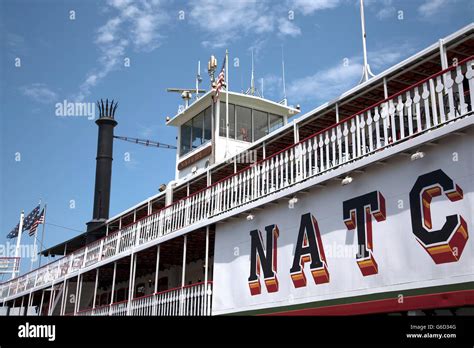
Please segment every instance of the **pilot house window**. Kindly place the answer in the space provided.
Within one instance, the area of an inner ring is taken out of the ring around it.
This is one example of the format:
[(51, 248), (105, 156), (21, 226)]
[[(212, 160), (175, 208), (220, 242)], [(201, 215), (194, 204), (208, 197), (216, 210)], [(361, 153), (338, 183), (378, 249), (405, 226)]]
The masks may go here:
[(236, 106), (236, 139), (241, 141), (252, 142), (252, 109), (240, 106)]
[[(236, 105), (228, 103), (229, 112), (229, 116), (228, 120), (229, 124), (229, 138), (234, 139), (235, 139), (235, 106)], [(222, 102), (221, 102), (220, 106), (219, 135), (225, 137), (226, 135), (226, 103)]]
[[(228, 121), (229, 123), (229, 138), (249, 142), (255, 141), (265, 136), (271, 132), (283, 126), (283, 117), (278, 115), (265, 113), (266, 112), (228, 103), (229, 115)], [(219, 135), (225, 138), (226, 134), (226, 102), (221, 102), (220, 106)]]
[(200, 113), (192, 119), (187, 122), (180, 127), (180, 155), (183, 155), (202, 145), (211, 140), (212, 136), (212, 114), (211, 109), (209, 106), (207, 109)]
[(268, 114), (264, 112), (256, 110), (253, 110), (253, 114), (254, 134), (254, 140), (257, 140), (263, 137), (268, 134)]

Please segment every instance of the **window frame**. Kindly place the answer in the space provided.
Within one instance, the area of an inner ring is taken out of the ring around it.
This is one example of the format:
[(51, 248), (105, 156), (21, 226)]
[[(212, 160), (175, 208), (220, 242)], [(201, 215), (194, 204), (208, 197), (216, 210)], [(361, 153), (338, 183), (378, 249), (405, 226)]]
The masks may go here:
[[(179, 157), (184, 156), (193, 151), (212, 140), (213, 135), (212, 128), (212, 116), (213, 118), (211, 106), (204, 109), (189, 120), (181, 125), (179, 132), (180, 132)], [(200, 144), (194, 147), (193, 143), (194, 133), (194, 120), (201, 116), (202, 115), (201, 133), (200, 140), (201, 138)], [(188, 124), (190, 124), (190, 130), (188, 142), (189, 145), (188, 150), (183, 152), (183, 128)], [(210, 116), (211, 120), (210, 127), (210, 135), (211, 135), (210, 139), (205, 139), (206, 130), (205, 128), (206, 124), (205, 120), (206, 116), (206, 112), (209, 108), (210, 112)]]

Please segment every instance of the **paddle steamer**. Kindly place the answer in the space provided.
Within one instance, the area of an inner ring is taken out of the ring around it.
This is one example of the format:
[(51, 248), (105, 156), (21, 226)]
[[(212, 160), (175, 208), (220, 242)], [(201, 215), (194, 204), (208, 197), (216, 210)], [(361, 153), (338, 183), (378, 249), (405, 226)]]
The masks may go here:
[(57, 260), (0, 284), (0, 301), (8, 315), (147, 315), (296, 314), (329, 315), (377, 313), (406, 314), (471, 314), (474, 300), (474, 232), (474, 24), (471, 24), (360, 84), (336, 98), (302, 115), (299, 108), (262, 98), (254, 93), (227, 92), (223, 85), (216, 97), (216, 85), (193, 99), (189, 91), (182, 91), (187, 104), (177, 115), (167, 120), (167, 125), (178, 128), (175, 178), (161, 187), (159, 193), (110, 218), (109, 204), (112, 150), (116, 110), (108, 104), (100, 110), (98, 151), (93, 220), (89, 222), (87, 232), (43, 251), (45, 255), (60, 256)]

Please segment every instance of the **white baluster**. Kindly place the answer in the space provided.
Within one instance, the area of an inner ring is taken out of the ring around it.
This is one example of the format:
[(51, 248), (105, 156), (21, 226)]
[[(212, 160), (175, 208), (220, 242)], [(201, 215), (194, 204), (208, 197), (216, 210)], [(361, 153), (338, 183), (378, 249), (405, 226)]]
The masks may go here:
[(333, 167), (337, 165), (336, 156), (336, 141), (335, 128), (332, 128), (332, 132), (330, 140), (331, 144), (332, 152), (332, 165)]
[(399, 118), (400, 134), (400, 139), (404, 139), (405, 138), (405, 134), (404, 115), (403, 111), (404, 109), (404, 104), (402, 100), (402, 96), (400, 95), (398, 96), (397, 109), (397, 113)]
[(340, 123), (337, 127), (337, 132), (336, 130), (337, 138), (338, 157), (338, 164), (341, 164), (343, 161), (343, 156), (342, 139), (342, 135), (341, 126)]
[(388, 108), (388, 103), (384, 103), (383, 105), (382, 103), (382, 108), (381, 113), (383, 130), (384, 146), (387, 146), (390, 142), (389, 140), (388, 129), (389, 124), (388, 126), (389, 120), (388, 122), (389, 117)]
[(373, 120), (370, 109), (367, 112), (367, 122), (368, 130), (369, 148), (369, 152), (372, 152), (374, 148), (373, 145), (373, 128), (372, 123), (373, 125)]
[(362, 155), (361, 146), (361, 137), (360, 130), (361, 132), (360, 125), (360, 115), (356, 115), (355, 119), (356, 125), (356, 147), (357, 151), (356, 156), (359, 157)]
[(348, 135), (349, 133), (348, 126), (348, 122), (344, 122), (343, 137), (344, 135), (344, 146), (345, 156), (344, 161), (346, 162), (350, 160), (349, 149), (349, 139)]
[(467, 105), (465, 102), (464, 92), (464, 88), (463, 84), (464, 76), (462, 72), (462, 68), (459, 64), (456, 68), (456, 75), (455, 82), (457, 86), (459, 100), (460, 106), (459, 105), (460, 110), (460, 114), (463, 115), (467, 112)]
[(353, 117), (350, 121), (351, 123), (350, 130), (352, 142), (352, 154), (351, 159), (353, 159), (357, 157), (356, 140), (356, 130), (355, 121)]
[(406, 93), (406, 100), (405, 105), (407, 110), (408, 124), (409, 135), (410, 137), (413, 133), (413, 123), (412, 106), (413, 104), (410, 91), (409, 91), (407, 92)]
[(432, 120), (434, 126), (438, 125), (439, 121), (438, 119), (438, 115), (436, 99), (436, 89), (434, 83), (434, 79), (430, 79), (429, 82), (429, 92), (431, 99)]
[(423, 86), (423, 91), (421, 96), (423, 100), (426, 120), (425, 119), (426, 125), (426, 129), (432, 128), (431, 127), (431, 122), (430, 107), (428, 97), (429, 99), (430, 94), (427, 87), (427, 83), (424, 83)]
[(444, 86), (445, 84), (445, 89), (448, 95), (448, 102), (449, 106), (448, 117), (450, 120), (454, 119), (456, 115), (456, 111), (454, 101), (454, 97), (453, 88), (454, 82), (451, 75), (451, 71), (450, 71), (445, 74), (447, 75), (445, 79)]
[(388, 113), (389, 111), (390, 120), (390, 124), (391, 132), (392, 142), (395, 142), (397, 139), (396, 130), (395, 113), (396, 110), (394, 106), (393, 100), (389, 100)]
[(466, 62), (467, 69), (465, 77), (468, 79), (469, 88), (470, 96), (470, 111), (474, 111), (474, 71), (473, 66), (474, 60), (469, 60), (471, 61)]
[[(435, 89), (436, 92), (438, 97), (439, 110), (440, 114), (440, 120), (442, 124), (446, 121), (445, 110), (444, 102), (443, 97), (444, 88), (443, 84), (441, 80), (441, 76), (437, 76), (436, 81), (437, 83)], [(434, 124), (437, 125), (437, 119)], [(434, 83), (433, 79), (429, 81), (433, 81), (433, 83)]]
[(365, 155), (366, 153), (366, 138), (365, 131), (366, 123), (364, 118), (364, 114), (361, 114), (360, 116), (359, 125), (360, 131), (359, 131), (361, 139), (361, 147), (362, 155)]

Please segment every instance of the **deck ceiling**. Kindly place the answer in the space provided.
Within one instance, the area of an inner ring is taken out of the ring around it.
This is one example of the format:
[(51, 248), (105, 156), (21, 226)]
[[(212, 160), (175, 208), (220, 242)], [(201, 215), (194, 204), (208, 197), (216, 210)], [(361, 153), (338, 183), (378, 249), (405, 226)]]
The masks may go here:
[[(161, 244), (160, 251), (160, 270), (162, 271), (168, 268), (172, 265), (182, 266), (184, 237), (180, 237), (172, 239)], [(205, 228), (188, 235), (187, 245), (186, 262), (189, 263), (205, 258), (205, 247), (206, 237)], [(153, 274), (155, 271), (157, 252), (157, 248), (149, 248), (137, 254), (137, 277), (148, 274)], [(117, 282), (129, 279), (130, 265), (130, 257), (127, 257), (117, 260), (117, 269), (116, 278)], [(99, 268), (99, 286), (109, 286), (113, 278), (113, 263), (109, 263)], [(211, 229), (209, 235), (209, 257), (213, 257), (214, 251), (215, 231)], [(83, 281), (88, 282), (95, 282), (95, 269), (83, 274)]]

